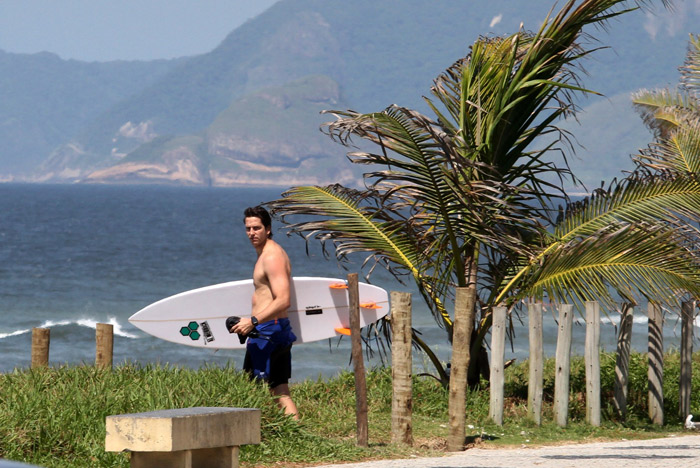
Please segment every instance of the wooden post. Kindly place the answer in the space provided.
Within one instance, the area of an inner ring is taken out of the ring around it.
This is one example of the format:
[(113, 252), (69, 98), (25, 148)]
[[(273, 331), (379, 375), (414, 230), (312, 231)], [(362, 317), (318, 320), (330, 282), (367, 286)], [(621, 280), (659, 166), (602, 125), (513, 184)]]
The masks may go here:
[(573, 305), (569, 304), (562, 304), (559, 308), (559, 321), (555, 360), (556, 371), (555, 376), (554, 403), (554, 412), (557, 425), (561, 427), (566, 427), (568, 422), (568, 411), (570, 384), (570, 360), (572, 340), (573, 312)]
[(589, 424), (593, 426), (600, 426), (601, 422), (601, 397), (600, 374), (600, 354), (599, 350), (600, 340), (600, 308), (598, 302), (594, 301), (586, 301), (586, 324), (585, 347), (586, 383), (586, 419)]
[(46, 328), (32, 328), (32, 335), (31, 362), (31, 368), (43, 367), (47, 367), (49, 362), (50, 334), (50, 329)]
[(392, 443), (413, 445), (412, 426), (412, 340), (411, 317), (412, 299), (410, 293), (391, 291), (392, 365), (393, 398), (392, 403)]
[(648, 306), (648, 399), (649, 417), (653, 424), (663, 425), (664, 421), (663, 406), (663, 314), (660, 305), (650, 302)]
[(543, 370), (544, 362), (543, 343), (542, 318), (543, 312), (541, 303), (528, 303), (529, 329), (529, 345), (530, 349), (529, 358), (528, 404), (528, 414), (537, 425), (541, 424), (542, 401), (543, 395), (543, 383), (544, 375)]
[(96, 367), (105, 368), (111, 369), (113, 365), (113, 325), (109, 324), (99, 323), (96, 326)]
[(499, 426), (503, 426), (504, 396), (504, 370), (506, 325), (507, 309), (504, 307), (495, 307), (493, 310), (493, 317), (491, 333), (491, 351), (492, 349), (490, 368), (490, 404), (489, 417)]
[(472, 287), (457, 287), (456, 291), (455, 306), (455, 317), (453, 325), (453, 338), (448, 408), (449, 418), (449, 432), (447, 444), (448, 451), (459, 451), (464, 450), (466, 421), (466, 406), (467, 374), (470, 356), (471, 335), (474, 325), (474, 306), (476, 298), (476, 290)]
[(693, 314), (695, 306), (695, 301), (683, 302), (681, 307), (682, 325), (681, 332), (680, 367), (680, 384), (679, 415), (683, 421), (690, 413), (691, 391), (692, 359), (693, 345), (692, 341), (693, 327)]
[(624, 303), (621, 310), (620, 327), (617, 340), (617, 346), (613, 404), (619, 416), (624, 420), (626, 419), (629, 375), (629, 365), (633, 322), (634, 306), (628, 303)]
[(359, 289), (357, 273), (350, 273), (347, 278), (348, 280), (349, 304), (351, 337), (351, 353), (354, 369), (356, 401), (357, 446), (368, 447), (368, 410), (366, 380), (362, 349), (362, 345), (360, 325)]

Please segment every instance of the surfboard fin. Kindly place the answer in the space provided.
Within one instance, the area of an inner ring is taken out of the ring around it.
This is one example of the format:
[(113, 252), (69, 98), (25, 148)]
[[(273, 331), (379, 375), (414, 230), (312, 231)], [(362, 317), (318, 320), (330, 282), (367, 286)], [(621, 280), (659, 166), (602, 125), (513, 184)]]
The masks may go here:
[(366, 309), (371, 309), (375, 310), (377, 309), (381, 309), (382, 307), (376, 304), (378, 303), (374, 302), (368, 302), (366, 303), (362, 303), (361, 302), (360, 307)]
[(350, 336), (351, 334), (351, 330), (348, 328), (340, 327), (338, 327), (334, 330), (338, 333), (343, 335)]
[(347, 283), (334, 283), (330, 285), (329, 288), (334, 289), (348, 289), (348, 287)]

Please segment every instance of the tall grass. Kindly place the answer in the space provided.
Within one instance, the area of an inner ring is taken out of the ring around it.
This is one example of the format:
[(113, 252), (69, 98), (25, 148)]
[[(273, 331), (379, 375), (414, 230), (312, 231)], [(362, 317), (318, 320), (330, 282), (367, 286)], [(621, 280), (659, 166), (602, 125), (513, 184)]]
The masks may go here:
[[(141, 366), (126, 364), (111, 370), (102, 370), (89, 366), (20, 370), (0, 375), (0, 457), (50, 467), (128, 467), (128, 454), (104, 452), (105, 418), (110, 415), (195, 406), (259, 407), (262, 414), (262, 444), (242, 447), (241, 459), (244, 466), (278, 465), (288, 463), (326, 463), (424, 454), (444, 449), (447, 432), (447, 392), (431, 378), (415, 378), (413, 416), (415, 446), (409, 448), (390, 445), (391, 405), (391, 374), (389, 369), (374, 369), (367, 373), (371, 447), (362, 449), (355, 445), (355, 418), (354, 381), (350, 372), (328, 380), (306, 381), (292, 386), (292, 394), (302, 415), (300, 423), (285, 417), (272, 400), (265, 386), (251, 382), (239, 371), (231, 368), (207, 368), (196, 370), (167, 366)], [(646, 417), (646, 355), (633, 354), (631, 366), (629, 420), (624, 423), (619, 421), (609, 405), (604, 409), (603, 428), (593, 428), (583, 422), (585, 415), (585, 374), (582, 359), (573, 360), (570, 405), (571, 424), (564, 430), (549, 422), (537, 428), (526, 417), (527, 361), (506, 370), (506, 410), (504, 427), (494, 426), (488, 419), (489, 394), (484, 381), (483, 389), (469, 392), (467, 406), (468, 439), (488, 443), (522, 444), (604, 437), (646, 437), (680, 429), (680, 420), (677, 414), (679, 362), (678, 354), (667, 355), (665, 369), (665, 402), (667, 427), (650, 427)], [(603, 401), (610, 401), (614, 371), (614, 355), (604, 354), (602, 360)], [(551, 420), (551, 397), (553, 393), (554, 363), (551, 359), (546, 363), (544, 420)], [(695, 356), (693, 388), (700, 388), (700, 356)], [(700, 393), (694, 392), (691, 408), (700, 414)]]

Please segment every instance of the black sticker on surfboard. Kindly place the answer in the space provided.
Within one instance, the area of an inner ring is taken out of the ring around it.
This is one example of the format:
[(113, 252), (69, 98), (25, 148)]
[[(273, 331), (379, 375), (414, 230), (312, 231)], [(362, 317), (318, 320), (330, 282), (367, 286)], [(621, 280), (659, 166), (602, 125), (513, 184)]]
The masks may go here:
[(205, 340), (204, 343), (205, 345), (215, 340), (215, 339), (209, 325), (207, 321), (203, 321), (205, 322), (201, 322), (202, 331), (204, 335)]
[(305, 309), (306, 315), (319, 315), (323, 313), (323, 309), (318, 306), (307, 306)]

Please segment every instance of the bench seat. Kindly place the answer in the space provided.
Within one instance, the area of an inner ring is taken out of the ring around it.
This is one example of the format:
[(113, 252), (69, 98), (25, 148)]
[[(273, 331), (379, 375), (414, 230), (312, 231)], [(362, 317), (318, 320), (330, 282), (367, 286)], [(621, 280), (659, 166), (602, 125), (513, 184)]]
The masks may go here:
[(260, 409), (244, 408), (210, 407), (194, 407), (188, 408), (163, 410), (141, 413), (107, 416), (106, 422), (105, 450), (111, 452), (131, 451), (131, 468), (238, 468), (239, 446), (246, 444), (260, 444), (261, 418)]

